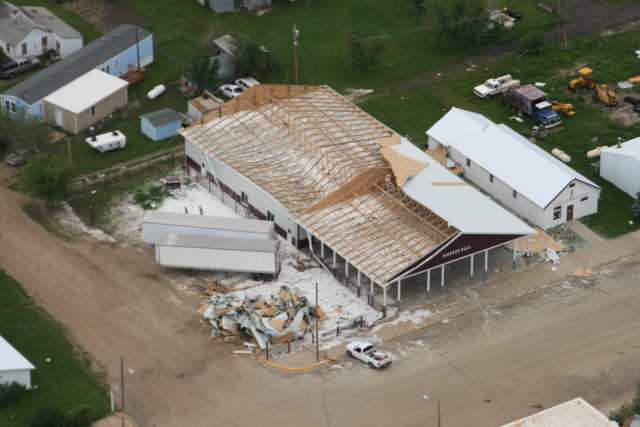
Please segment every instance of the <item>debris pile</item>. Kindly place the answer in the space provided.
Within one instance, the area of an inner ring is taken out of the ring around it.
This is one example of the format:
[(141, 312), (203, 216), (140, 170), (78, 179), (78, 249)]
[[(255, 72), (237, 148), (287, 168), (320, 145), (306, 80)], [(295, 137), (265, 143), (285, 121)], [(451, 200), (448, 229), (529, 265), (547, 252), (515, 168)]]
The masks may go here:
[(313, 332), (316, 324), (316, 317), (319, 323), (328, 318), (321, 308), (310, 303), (297, 287), (292, 292), (287, 286), (282, 286), (279, 293), (275, 298), (272, 294), (269, 302), (261, 295), (255, 298), (248, 298), (244, 292), (224, 293), (216, 293), (203, 302), (202, 306), (198, 309), (198, 313), (213, 326), (212, 336), (218, 336), (230, 341), (235, 339), (240, 333), (245, 333), (254, 338), (260, 349), (265, 349), (267, 345), (290, 342), (296, 339), (304, 338), (307, 333)]

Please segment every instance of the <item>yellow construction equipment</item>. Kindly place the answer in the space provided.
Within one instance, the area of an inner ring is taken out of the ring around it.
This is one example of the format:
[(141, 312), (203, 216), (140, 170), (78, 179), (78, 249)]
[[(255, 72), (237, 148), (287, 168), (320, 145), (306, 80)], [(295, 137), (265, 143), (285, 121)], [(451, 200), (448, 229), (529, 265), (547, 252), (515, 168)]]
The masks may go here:
[(593, 89), (596, 85), (596, 80), (592, 78), (593, 71), (589, 68), (585, 67), (577, 71), (581, 76), (571, 81), (568, 86), (569, 90), (573, 90), (575, 93), (579, 93), (582, 88), (586, 88)]
[(596, 85), (596, 90), (594, 94), (594, 100), (603, 102), (607, 106), (616, 106), (620, 102), (620, 98), (619, 94), (615, 91), (614, 87), (609, 83), (605, 84), (600, 84)]
[(571, 116), (577, 113), (574, 109), (573, 105), (568, 103), (560, 103), (556, 101), (549, 101), (552, 105), (552, 109), (558, 113), (561, 113), (566, 116)]

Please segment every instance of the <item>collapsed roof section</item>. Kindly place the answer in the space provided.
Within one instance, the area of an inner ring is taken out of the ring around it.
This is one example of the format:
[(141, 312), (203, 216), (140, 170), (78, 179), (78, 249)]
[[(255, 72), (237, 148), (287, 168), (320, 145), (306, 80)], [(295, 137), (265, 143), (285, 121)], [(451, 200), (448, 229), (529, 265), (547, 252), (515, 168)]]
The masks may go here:
[(286, 210), (295, 215), (332, 192), (366, 169), (373, 167), (386, 167), (387, 163), (378, 149), (378, 139), (392, 137), (393, 132), (327, 87), (256, 85), (235, 98), (183, 131), (183, 135), (195, 142), (206, 151), (255, 183), (281, 203)]

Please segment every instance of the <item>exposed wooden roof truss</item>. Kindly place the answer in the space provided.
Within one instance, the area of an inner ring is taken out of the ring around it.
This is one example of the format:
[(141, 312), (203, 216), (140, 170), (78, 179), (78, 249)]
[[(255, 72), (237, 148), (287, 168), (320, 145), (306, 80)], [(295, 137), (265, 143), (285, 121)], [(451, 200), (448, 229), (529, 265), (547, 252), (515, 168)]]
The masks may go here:
[(394, 176), (390, 168), (377, 168), (367, 170), (322, 200), (299, 214), (295, 219), (309, 231), (345, 257), (357, 268), (382, 285), (386, 284), (386, 280), (424, 257), (441, 244), (458, 233), (457, 229), (448, 225), (443, 219), (409, 197), (397, 187)]
[(364, 170), (373, 167), (385, 167), (387, 163), (378, 149), (378, 139), (391, 137), (393, 132), (327, 87), (256, 85), (186, 129), (185, 133), (203, 149), (251, 180), (281, 202), (284, 207), (293, 213), (302, 211)]

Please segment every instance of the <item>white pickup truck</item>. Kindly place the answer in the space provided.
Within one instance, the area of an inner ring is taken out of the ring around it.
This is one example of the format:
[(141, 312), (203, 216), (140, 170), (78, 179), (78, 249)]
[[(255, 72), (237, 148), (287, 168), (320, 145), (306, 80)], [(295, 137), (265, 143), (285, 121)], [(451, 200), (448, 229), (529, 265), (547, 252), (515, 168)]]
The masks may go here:
[(380, 352), (374, 348), (372, 344), (368, 342), (356, 341), (347, 345), (346, 349), (349, 356), (357, 358), (364, 362), (371, 368), (381, 368), (390, 365), (392, 361), (391, 356)]
[(512, 75), (504, 75), (504, 76), (492, 79), (487, 80), (483, 85), (476, 86), (474, 89), (474, 94), (480, 98), (484, 99), (493, 95), (498, 95), (510, 89), (515, 88), (520, 86), (520, 81), (516, 79), (512, 79)]

